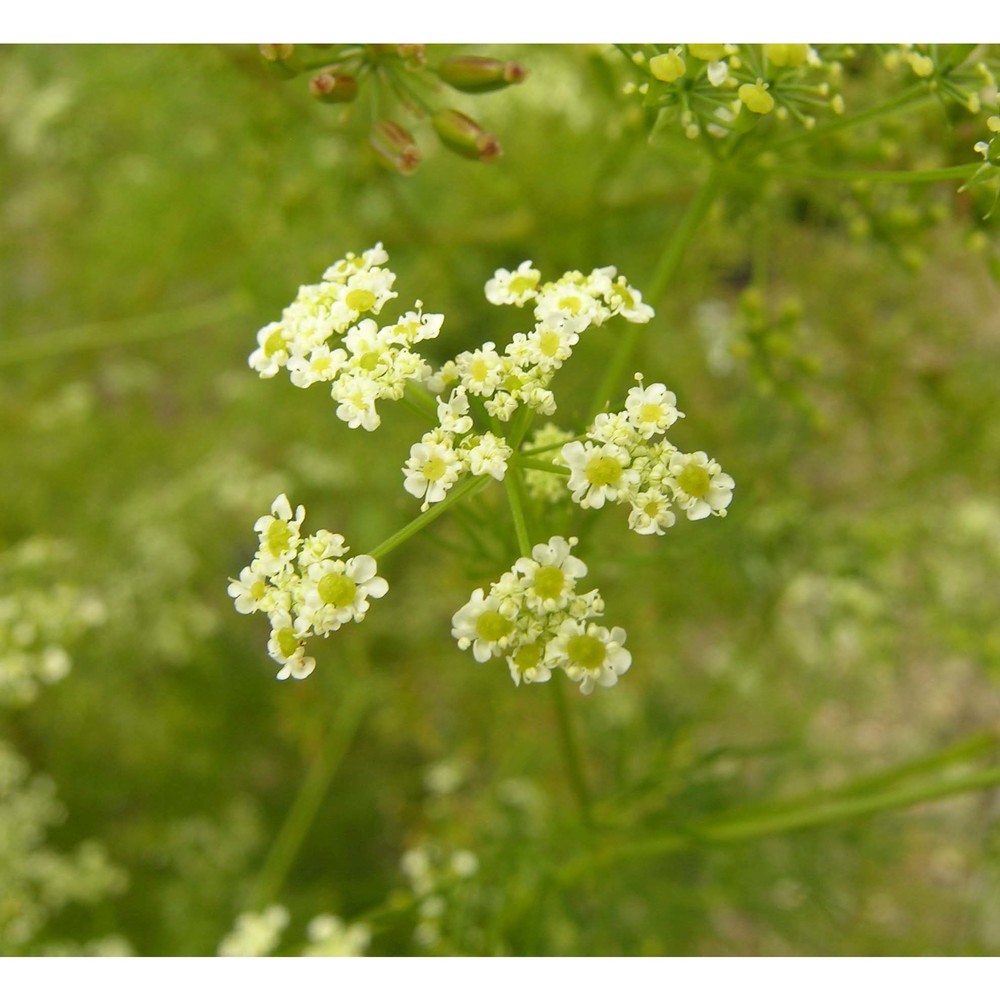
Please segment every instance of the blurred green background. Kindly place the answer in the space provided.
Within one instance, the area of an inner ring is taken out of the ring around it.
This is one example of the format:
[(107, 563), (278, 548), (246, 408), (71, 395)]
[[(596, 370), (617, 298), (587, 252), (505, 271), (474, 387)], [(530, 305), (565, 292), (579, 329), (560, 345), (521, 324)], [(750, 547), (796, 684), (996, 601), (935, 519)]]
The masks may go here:
[[(416, 298), (446, 317), (435, 360), (520, 330), (523, 314), (487, 305), (481, 287), (496, 269), (531, 259), (546, 277), (611, 264), (644, 289), (709, 166), (704, 147), (666, 128), (649, 139), (652, 116), (620, 93), (631, 67), (619, 53), (591, 46), (475, 49), (522, 61), (531, 75), (513, 89), (455, 102), (498, 134), (506, 155), (492, 166), (460, 160), (414, 126), (425, 159), (414, 177), (395, 176), (372, 162), (364, 123), (311, 100), (303, 81), (275, 79), (252, 46), (31, 46), (0, 48), (0, 414), (4, 458), (0, 489), (0, 953), (214, 954), (239, 914), (281, 903), (291, 920), (278, 952), (300, 953), (310, 919), (326, 912), (370, 927), (370, 954), (658, 955), (989, 954), (1000, 951), (1000, 836), (997, 832), (1000, 513), (996, 388), (1000, 362), (1000, 295), (990, 269), (998, 245), (988, 197), (952, 182), (906, 186), (759, 174), (730, 177), (643, 335), (635, 368), (673, 388), (688, 418), (672, 437), (681, 449), (709, 451), (738, 484), (728, 519), (679, 524), (660, 539), (631, 535), (621, 511), (551, 510), (544, 523), (552, 533), (575, 534), (612, 623), (627, 628), (634, 666), (614, 690), (567, 697), (594, 806), (595, 830), (578, 818), (549, 691), (512, 686), (504, 665), (478, 665), (450, 639), (451, 614), (517, 555), (501, 487), (482, 494), (482, 515), (501, 526), (474, 551), (448, 516), (379, 565), (392, 588), (364, 622), (310, 648), (320, 665), (306, 682), (275, 682), (264, 619), (237, 616), (225, 588), (257, 547), (252, 524), (280, 491), (307, 507), (307, 529), (330, 528), (365, 552), (416, 514), (399, 469), (424, 428), (407, 409), (385, 406), (378, 437), (344, 427), (326, 393), (258, 379), (246, 364), (257, 331), (337, 257), (384, 242), (404, 309)], [(821, 137), (790, 162), (907, 168), (970, 163), (983, 127), (927, 101), (906, 113)], [(621, 324), (587, 339), (559, 379), (560, 424), (580, 422)], [(863, 50), (843, 82), (849, 115), (911, 85)], [(59, 683), (32, 685), (24, 648), (55, 678), (73, 663)]]

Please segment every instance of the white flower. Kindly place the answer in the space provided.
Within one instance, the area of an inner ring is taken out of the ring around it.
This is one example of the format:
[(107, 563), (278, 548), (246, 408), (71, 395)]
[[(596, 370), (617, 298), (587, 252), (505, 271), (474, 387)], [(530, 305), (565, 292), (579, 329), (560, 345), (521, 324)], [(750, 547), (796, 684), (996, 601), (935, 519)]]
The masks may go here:
[(663, 383), (655, 383), (647, 387), (642, 386), (642, 374), (635, 373), (639, 385), (630, 389), (627, 395), (625, 408), (629, 421), (642, 437), (647, 440), (657, 434), (662, 434), (684, 414), (677, 411), (675, 394), (667, 389)]
[(512, 450), (503, 437), (499, 437), (487, 431), (469, 447), (464, 447), (458, 452), (467, 463), (472, 474), (477, 476), (488, 475), (498, 481), (502, 481), (507, 471), (507, 463), (512, 454)]
[(492, 594), (486, 597), (482, 588), (477, 588), (467, 603), (454, 614), (452, 621), (452, 634), (462, 651), (470, 647), (477, 662), (485, 662), (493, 656), (502, 655), (510, 642), (510, 636), (514, 629), (514, 621), (500, 612), (500, 598)]
[(380, 397), (380, 388), (378, 382), (368, 374), (360, 371), (343, 372), (331, 387), (331, 397), (339, 403), (336, 413), (337, 417), (353, 429), (359, 426), (368, 431), (375, 431), (380, 425), (381, 419), (374, 405)]
[(438, 398), (437, 413), (439, 424), (442, 431), (460, 435), (467, 433), (473, 427), (473, 419), (468, 415), (469, 403), (465, 388), (459, 385), (452, 392), (449, 400), (445, 402)]
[(568, 485), (574, 501), (584, 508), (602, 508), (606, 500), (616, 500), (620, 491), (627, 489), (633, 484), (636, 478), (627, 468), (630, 462), (630, 456), (627, 450), (619, 446), (610, 444), (595, 445), (589, 442), (574, 441), (565, 445), (561, 452), (564, 462), (570, 469), (571, 473)]
[(463, 386), (472, 394), (484, 397), (491, 396), (498, 386), (505, 373), (503, 363), (503, 358), (497, 353), (493, 342), (485, 342), (482, 347), (470, 352), (463, 352), (455, 358), (455, 368)]
[(735, 481), (728, 475), (723, 473), (719, 464), (708, 457), (705, 452), (700, 451), (690, 454), (676, 453), (670, 458), (669, 472), (677, 506), (685, 511), (689, 520), (699, 520), (712, 515), (725, 516), (726, 509), (731, 502)]
[(260, 913), (248, 912), (242, 914), (237, 918), (234, 928), (219, 945), (218, 953), (220, 957), (259, 957), (269, 955), (276, 946), (282, 932), (288, 924), (289, 918), (288, 912), (281, 906), (275, 905)]
[(434, 430), (424, 435), (421, 441), (411, 447), (410, 456), (402, 470), (404, 474), (404, 490), (419, 499), (424, 499), (420, 510), (427, 510), (431, 503), (440, 502), (465, 469), (463, 463), (454, 449), (451, 435)]
[(248, 357), (248, 364), (258, 372), (261, 378), (270, 378), (275, 376), (280, 368), (284, 367), (289, 359), (289, 341), (281, 323), (273, 322), (262, 328), (257, 335), (258, 348)]
[(301, 568), (306, 568), (314, 563), (327, 559), (336, 559), (342, 557), (349, 551), (349, 547), (345, 543), (344, 536), (338, 533), (332, 533), (325, 529), (321, 529), (303, 540), (299, 557), (299, 564)]
[(523, 305), (534, 297), (541, 277), (540, 272), (532, 267), (532, 262), (528, 260), (521, 263), (514, 272), (499, 268), (492, 279), (488, 280), (485, 286), (485, 295), (488, 301), (495, 305), (508, 304)]
[(527, 604), (540, 611), (549, 612), (563, 608), (574, 591), (576, 580), (585, 576), (588, 570), (584, 562), (570, 553), (578, 539), (552, 536), (547, 543), (533, 546), (531, 558), (523, 557), (515, 562), (514, 569), (525, 578)]
[(631, 499), (632, 508), (629, 517), (629, 528), (639, 534), (644, 535), (654, 534), (663, 535), (665, 529), (674, 525), (676, 517), (671, 508), (671, 499), (661, 491), (654, 489), (648, 489), (634, 495)]
[(337, 915), (321, 914), (310, 920), (306, 931), (310, 944), (303, 949), (303, 957), (355, 957), (362, 956), (368, 948), (371, 938), (370, 928), (364, 924), (347, 924)]
[(254, 564), (241, 570), (239, 580), (231, 580), (227, 592), (234, 599), (236, 611), (241, 614), (249, 614), (262, 609), (262, 602), (267, 592), (267, 576)]
[(334, 381), (347, 360), (346, 352), (339, 348), (331, 351), (328, 345), (322, 344), (313, 348), (308, 357), (292, 357), (287, 364), (291, 382), (298, 387), (304, 388), (321, 381)]
[(363, 620), (369, 608), (369, 600), (381, 598), (387, 593), (388, 585), (385, 579), (376, 575), (377, 567), (376, 560), (369, 555), (358, 555), (345, 561), (329, 559), (315, 563), (307, 569), (307, 582), (300, 615), (296, 620), (296, 628), (311, 628), (317, 635), (326, 635), (352, 620), (358, 622)]
[(526, 684), (547, 682), (551, 678), (551, 674), (554, 664), (549, 662), (546, 658), (546, 643), (538, 640), (521, 644), (511, 653), (506, 656), (511, 678), (518, 687), (523, 680)]
[(606, 687), (615, 686), (619, 676), (627, 671), (631, 663), (631, 654), (622, 646), (626, 639), (626, 632), (618, 626), (610, 630), (597, 624), (568, 619), (562, 623), (556, 636), (549, 644), (546, 657), (557, 662), (572, 681), (580, 683), (581, 694), (589, 694), (597, 686)]
[(285, 494), (281, 494), (271, 504), (271, 515), (264, 515), (255, 522), (254, 529), (259, 534), (260, 546), (258, 554), (258, 570), (268, 576), (274, 575), (294, 559), (298, 549), (300, 530), (305, 514), (304, 506), (299, 505), (296, 510), (294, 520), (289, 502)]
[(648, 323), (655, 313), (652, 307), (642, 302), (642, 293), (631, 287), (623, 276), (619, 277), (613, 285), (607, 300), (615, 315), (620, 315), (630, 322), (641, 324)]

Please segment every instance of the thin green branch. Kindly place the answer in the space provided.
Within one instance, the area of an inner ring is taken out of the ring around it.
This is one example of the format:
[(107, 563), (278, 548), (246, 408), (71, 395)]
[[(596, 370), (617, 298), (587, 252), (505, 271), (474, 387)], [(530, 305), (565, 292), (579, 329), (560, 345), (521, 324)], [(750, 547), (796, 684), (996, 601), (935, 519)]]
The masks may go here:
[(560, 678), (552, 678), (547, 686), (552, 693), (563, 756), (571, 786), (583, 823), (588, 830), (593, 830), (594, 824), (591, 798), (581, 765), (581, 755), (569, 712), (564, 686)]
[(371, 550), (370, 555), (376, 559), (381, 558), (406, 541), (443, 514), (451, 507), (467, 496), (473, 496), (494, 481), (488, 476), (470, 476), (452, 488), (443, 500), (431, 506), (398, 531)]
[(881, 813), (1000, 785), (1000, 767), (993, 767), (958, 776), (919, 784), (844, 797), (843, 790), (832, 790), (827, 801), (791, 809), (780, 803), (758, 816), (716, 820), (687, 830), (668, 833), (660, 836), (607, 846), (572, 860), (560, 870), (557, 877), (563, 882), (571, 882), (594, 870), (636, 858), (664, 856), (698, 848), (727, 846), (773, 836), (863, 819)]
[(980, 164), (970, 163), (948, 167), (919, 170), (903, 170), (849, 169), (802, 166), (784, 163), (771, 167), (762, 168), (766, 173), (792, 177), (799, 177), (851, 182), (859, 181), (881, 183), (910, 184), (931, 183), (949, 180), (966, 180), (979, 168)]
[(249, 313), (250, 304), (244, 295), (234, 294), (225, 297), (162, 312), (127, 318), (89, 323), (45, 334), (33, 334), (0, 343), (0, 367), (62, 355), (73, 351), (96, 350), (150, 340), (197, 333), (209, 326), (225, 323)]
[[(693, 239), (716, 199), (722, 184), (724, 165), (714, 162), (707, 178), (695, 198), (690, 204), (666, 245), (651, 279), (643, 288), (645, 299), (652, 304), (658, 302), (678, 272)], [(592, 415), (601, 411), (611, 398), (614, 391), (619, 384), (633, 356), (644, 326), (630, 324), (626, 332), (619, 338), (617, 347), (593, 396), (590, 411)]]
[(369, 685), (358, 684), (349, 688), (339, 707), (313, 763), (274, 841), (258, 876), (252, 897), (250, 909), (261, 910), (276, 899), (327, 794), (331, 783), (359, 729), (372, 700)]

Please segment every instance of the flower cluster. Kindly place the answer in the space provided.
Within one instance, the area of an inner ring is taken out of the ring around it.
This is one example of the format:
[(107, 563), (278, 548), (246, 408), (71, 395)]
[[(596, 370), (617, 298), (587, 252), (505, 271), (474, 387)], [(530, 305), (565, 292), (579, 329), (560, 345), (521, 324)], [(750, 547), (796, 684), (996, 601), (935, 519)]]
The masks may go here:
[(843, 97), (835, 89), (842, 73), (842, 60), (854, 54), (848, 47), (782, 43), (761, 45), (701, 44), (632, 47), (632, 59), (644, 78), (641, 83), (626, 83), (626, 93), (640, 93), (648, 106), (660, 109), (662, 123), (678, 121), (686, 136), (694, 140), (704, 133), (720, 138), (749, 131), (769, 114), (781, 120), (793, 119), (809, 129), (816, 125), (815, 111), (825, 107), (840, 115), (844, 109)]
[(315, 658), (305, 655), (305, 640), (312, 636), (325, 636), (351, 621), (360, 622), (366, 616), (371, 600), (383, 597), (389, 588), (387, 582), (377, 575), (376, 560), (367, 554), (344, 558), (349, 550), (342, 535), (323, 530), (303, 538), (300, 533), (306, 510), (300, 505), (294, 511), (283, 493), (271, 504), (271, 513), (258, 519), (254, 526), (261, 542), (253, 560), (228, 587), (228, 594), (234, 598), (236, 610), (244, 615), (259, 611), (266, 613), (272, 626), (267, 652), (281, 667), (277, 679), (305, 678), (315, 669)]
[(106, 621), (107, 609), (101, 600), (77, 587), (52, 580), (61, 575), (71, 553), (67, 546), (50, 539), (34, 537), (6, 551), (0, 559), (0, 704), (23, 705), (33, 701), (43, 685), (60, 681), (70, 670), (71, 658), (67, 649), (80, 635)]
[(331, 397), (338, 403), (337, 416), (351, 427), (373, 431), (381, 424), (375, 404), (382, 399), (399, 400), (410, 380), (424, 381), (431, 373), (431, 367), (414, 348), (414, 344), (437, 337), (444, 317), (439, 314), (423, 314), (421, 302), (391, 324), (380, 327), (371, 316), (378, 316), (386, 302), (398, 295), (393, 289), (396, 275), (383, 266), (389, 257), (380, 243), (360, 256), (349, 254), (326, 270), (320, 284), (301, 286), (295, 300), (283, 311), (281, 320), (267, 324), (257, 334), (258, 348), (249, 356), (249, 364), (264, 378), (271, 378), (284, 367), (294, 385), (304, 388), (319, 382), (330, 383)]
[(476, 476), (488, 475), (499, 482), (503, 479), (512, 450), (504, 438), (490, 432), (471, 434), (473, 420), (468, 414), (468, 400), (464, 387), (456, 387), (447, 402), (438, 401), (439, 426), (424, 434), (420, 442), (412, 446), (409, 457), (403, 468), (405, 491), (423, 501), (421, 509), (426, 511), (430, 504), (443, 500), (448, 490), (466, 471)]
[(575, 584), (587, 574), (587, 566), (571, 553), (578, 539), (552, 536), (547, 543), (534, 546), (530, 557), (522, 557), (486, 591), (477, 587), (466, 604), (454, 614), (452, 632), (461, 650), (470, 648), (478, 663), (501, 657), (505, 659), (515, 684), (548, 682), (554, 669), (561, 669), (587, 695), (596, 687), (612, 687), (631, 664), (631, 655), (623, 646), (627, 635), (622, 628), (606, 629), (592, 621), (603, 614), (604, 603), (597, 589), (577, 595)]
[(683, 415), (676, 407), (676, 396), (661, 383), (644, 386), (642, 374), (636, 372), (637, 386), (629, 390), (624, 411), (598, 414), (584, 441), (574, 440), (561, 447), (561, 460), (570, 470), (568, 485), (573, 501), (584, 508), (600, 508), (609, 501), (630, 505), (629, 527), (640, 534), (661, 534), (675, 523), (674, 507), (684, 512), (689, 520), (699, 520), (712, 515), (725, 517), (735, 483), (704, 451), (685, 454), (661, 435)]
[(458, 381), (469, 395), (481, 398), (488, 415), (508, 423), (521, 404), (542, 415), (551, 415), (557, 407), (549, 386), (552, 378), (571, 354), (581, 334), (591, 326), (601, 326), (614, 315), (644, 325), (653, 317), (653, 309), (642, 301), (642, 297), (614, 267), (597, 268), (587, 275), (571, 270), (555, 281), (542, 283), (540, 272), (527, 260), (514, 271), (499, 269), (485, 285), (486, 299), (494, 305), (512, 304), (520, 307), (532, 303), (536, 324), (528, 333), (517, 332), (501, 354), (491, 341), (474, 350), (463, 352), (444, 365), (429, 383), (433, 391), (441, 391)]

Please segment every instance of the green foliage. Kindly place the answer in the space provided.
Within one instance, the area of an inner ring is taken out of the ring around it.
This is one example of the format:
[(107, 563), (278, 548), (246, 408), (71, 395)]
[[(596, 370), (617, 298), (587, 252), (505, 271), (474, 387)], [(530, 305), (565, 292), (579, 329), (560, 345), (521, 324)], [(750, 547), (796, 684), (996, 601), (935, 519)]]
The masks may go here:
[[(539, 46), (476, 52), (529, 70), (517, 87), (447, 99), (500, 137), (504, 156), (489, 164), (456, 157), (422, 125), (420, 169), (406, 177), (384, 171), (370, 151), (368, 111), (315, 101), (301, 81), (271, 75), (255, 47), (44, 47), (0, 49), (0, 410), (6, 473), (0, 481), (0, 665), (21, 649), (65, 648), (69, 675), (3, 707), (0, 879), (0, 954), (129, 950), (140, 955), (215, 954), (242, 914), (286, 907), (278, 953), (342, 946), (349, 933), (312, 919), (326, 913), (370, 929), (369, 954), (994, 954), (1000, 946), (996, 804), (980, 790), (996, 787), (999, 636), (994, 594), (1000, 557), (995, 381), (1000, 349), (996, 169), (972, 147), (990, 136), (987, 104), (973, 112), (961, 99), (997, 60), (996, 48), (836, 52), (845, 111), (815, 107), (815, 128), (768, 113), (747, 130), (685, 136), (678, 89), (615, 49)], [(367, 552), (414, 517), (399, 473), (419, 423), (404, 407), (387, 407), (377, 439), (339, 423), (327, 395), (257, 378), (245, 365), (257, 331), (333, 260), (379, 241), (390, 251), (401, 299), (446, 315), (434, 361), (507, 337), (519, 319), (483, 303), (484, 280), (529, 258), (545, 275), (615, 264), (658, 310), (650, 326), (601, 330), (559, 375), (559, 426), (583, 426), (605, 397), (618, 406), (635, 368), (671, 387), (696, 426), (675, 428), (677, 445), (719, 455), (738, 485), (728, 518), (639, 538), (619, 516), (562, 505), (528, 510), (544, 537), (575, 534), (613, 622), (626, 626), (634, 664), (615, 689), (553, 703), (550, 684), (513, 688), (504, 665), (474, 663), (449, 637), (452, 614), (518, 557), (508, 495), (493, 484), (385, 557), (393, 588), (362, 624), (316, 644), (314, 676), (277, 684), (263, 622), (235, 614), (225, 584), (253, 555), (252, 523), (281, 491)], [(772, 88), (777, 101), (809, 98), (787, 65)], [(28, 599), (51, 631), (10, 630)], [(711, 85), (699, 77), (698, 107), (712, 115)], [(431, 66), (466, 53), (428, 47)]]

